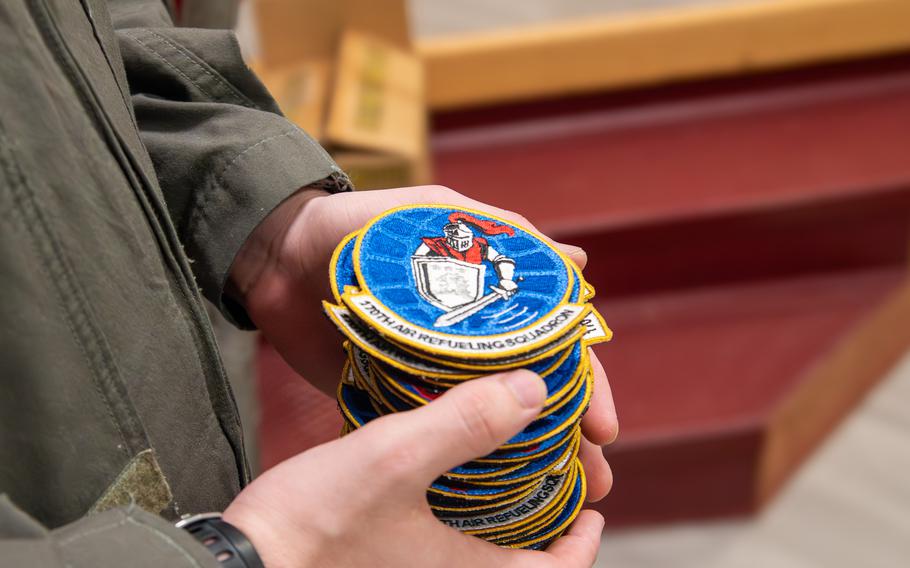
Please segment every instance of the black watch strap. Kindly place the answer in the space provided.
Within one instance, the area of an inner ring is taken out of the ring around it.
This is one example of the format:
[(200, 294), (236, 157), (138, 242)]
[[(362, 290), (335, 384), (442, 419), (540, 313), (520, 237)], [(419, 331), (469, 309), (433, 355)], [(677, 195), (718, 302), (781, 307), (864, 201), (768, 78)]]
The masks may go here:
[(255, 550), (252, 544), (240, 530), (222, 519), (218, 513), (207, 513), (186, 518), (178, 522), (176, 526), (189, 532), (213, 554), (223, 568), (264, 568), (264, 564)]

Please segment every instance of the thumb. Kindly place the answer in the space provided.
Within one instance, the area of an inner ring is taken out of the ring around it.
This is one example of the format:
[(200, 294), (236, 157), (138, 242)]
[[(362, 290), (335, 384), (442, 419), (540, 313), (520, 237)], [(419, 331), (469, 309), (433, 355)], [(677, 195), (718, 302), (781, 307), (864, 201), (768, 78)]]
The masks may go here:
[(423, 491), (441, 474), (473, 459), (487, 455), (519, 432), (539, 415), (547, 395), (546, 385), (538, 375), (526, 370), (516, 370), (469, 381), (452, 389), (433, 402), (418, 409), (388, 416), (376, 422), (374, 451), (383, 454), (375, 456), (383, 463), (390, 456), (400, 461), (404, 458), (407, 463), (398, 463), (397, 468), (404, 469), (403, 477), (419, 486), (418, 490)]

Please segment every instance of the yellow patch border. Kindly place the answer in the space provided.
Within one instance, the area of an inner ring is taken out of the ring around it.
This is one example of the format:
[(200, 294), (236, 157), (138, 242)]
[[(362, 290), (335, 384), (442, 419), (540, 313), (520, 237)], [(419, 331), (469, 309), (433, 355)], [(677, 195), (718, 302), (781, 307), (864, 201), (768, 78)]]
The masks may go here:
[(594, 286), (585, 280), (583, 282), (583, 291), (582, 295), (583, 301), (588, 302), (593, 299), (596, 295), (596, 290)]
[[(519, 533), (532, 531), (534, 527), (538, 526), (542, 527), (547, 525), (540, 520), (554, 510), (559, 511), (568, 500), (574, 487), (575, 480), (570, 473), (563, 480), (562, 485), (549, 503), (545, 507), (524, 519), (519, 519), (516, 523), (504, 525), (490, 529), (484, 528), (461, 530), (464, 534), (494, 538), (505, 537), (509, 534)], [(555, 477), (552, 475), (545, 475), (544, 478)], [(502, 508), (512, 508), (514, 504)], [(489, 515), (494, 515), (497, 513), (492, 511)], [(541, 483), (546, 480), (542, 478)], [(498, 533), (508, 533), (501, 535)]]
[[(324, 300), (322, 303), (324, 312), (338, 329), (343, 336), (373, 357), (387, 363), (395, 368), (412, 375), (419, 376), (458, 378), (465, 380), (481, 376), (477, 373), (467, 373), (453, 368), (454, 373), (443, 373), (411, 367), (397, 360), (392, 359), (377, 348), (361, 339), (356, 333), (349, 331), (349, 326), (340, 320), (335, 310), (343, 310), (350, 314), (347, 308)], [(351, 318), (357, 319), (352, 313)]]
[(537, 486), (536, 479), (535, 482), (531, 482), (513, 489), (490, 495), (467, 495), (463, 493), (458, 493), (450, 492), (431, 487), (428, 487), (427, 492), (441, 496), (456, 499), (467, 502), (474, 501), (494, 501), (499, 498), (508, 497)]
[[(545, 344), (540, 350), (528, 358), (516, 357), (510, 357), (504, 362), (481, 364), (473, 364), (467, 361), (452, 360), (435, 357), (431, 354), (420, 353), (416, 349), (395, 344), (401, 349), (414, 356), (438, 365), (449, 366), (457, 369), (477, 371), (483, 374), (490, 374), (495, 372), (520, 368), (550, 356), (580, 340), (586, 332), (585, 328), (579, 325), (549, 344)], [(586, 317), (592, 306), (585, 305), (580, 319)]]
[[(359, 383), (360, 389), (366, 392), (375, 410), (381, 415), (386, 415), (398, 411), (377, 388), (374, 383), (376, 377), (368, 377), (364, 376), (355, 360), (355, 356), (349, 342), (345, 342), (345, 348), (348, 358), (347, 364), (349, 364), (353, 375), (355, 379), (355, 384)], [(386, 409), (384, 412), (382, 408), (377, 406), (377, 403)]]
[(509, 484), (520, 483), (534, 479), (554, 475), (553, 471), (558, 471), (555, 466), (562, 463), (566, 463), (571, 464), (571, 460), (576, 457), (580, 448), (581, 433), (580, 429), (577, 429), (571, 436), (570, 444), (554, 463), (552, 468), (548, 470), (537, 471), (524, 477), (519, 477), (504, 483), (495, 481), (482, 481), (472, 482), (476, 485), (482, 487), (494, 487)]
[[(379, 307), (396, 316), (398, 320), (406, 322), (419, 331), (432, 334), (440, 332), (415, 325), (381, 303), (371, 291), (361, 271), (360, 258), (363, 238), (376, 223), (392, 214), (413, 209), (443, 209), (468, 212), (499, 221), (533, 236), (545, 246), (550, 248), (563, 262), (567, 277), (567, 284), (565, 293), (555, 308), (540, 318), (533, 324), (505, 334), (495, 334), (481, 337), (489, 339), (496, 339), (530, 329), (553, 314), (562, 307), (569, 304), (568, 300), (574, 283), (575, 275), (571, 267), (574, 263), (563, 253), (550, 243), (546, 237), (539, 233), (498, 216), (482, 211), (453, 205), (437, 204), (410, 204), (390, 209), (374, 217), (360, 229), (353, 252), (353, 261), (355, 273), (362, 293), (371, 297)], [(528, 351), (527, 346), (502, 353), (495, 353), (496, 357), (488, 357), (489, 353), (470, 354), (470, 359), (489, 359), (503, 357)], [(427, 353), (450, 354), (443, 351), (437, 351), (415, 342), (406, 337), (399, 337), (400, 341), (409, 344)], [(442, 333), (453, 339), (471, 341), (476, 337)], [(345, 304), (355, 312), (354, 307), (346, 301)]]
[(341, 303), (341, 293), (337, 287), (336, 275), (337, 271), (337, 264), (342, 250), (348, 243), (359, 235), (360, 231), (359, 230), (346, 234), (335, 248), (329, 262), (329, 280), (331, 291), (336, 303)]
[(493, 530), (483, 534), (483, 538), (494, 543), (507, 540), (521, 534), (531, 534), (547, 526), (562, 513), (572, 494), (577, 477), (575, 473), (570, 473), (566, 478), (564, 485), (561, 489), (557, 501), (551, 504), (545, 511), (545, 513), (530, 523), (524, 524), (518, 523), (504, 531)]
[(578, 502), (573, 510), (564, 522), (547, 533), (533, 539), (526, 541), (497, 543), (511, 548), (524, 548), (553, 538), (559, 535), (566, 530), (577, 517), (584, 505), (587, 493), (587, 484), (583, 466), (580, 460), (576, 458), (576, 467), (581, 480), (581, 490)]
[[(572, 429), (578, 427), (580, 423), (580, 419), (572, 427), (565, 430), (561, 435), (564, 435), (566, 440), (562, 440), (558, 443), (549, 448), (547, 448), (536, 453), (521, 456), (514, 458), (490, 458), (486, 456), (472, 460), (473, 462), (481, 464), (489, 464), (512, 463), (520, 461), (529, 461), (537, 459), (570, 438), (572, 434), (570, 433)], [(497, 448), (497, 451), (501, 448)]]
[(608, 342), (613, 339), (613, 331), (608, 325), (600, 312), (594, 307), (587, 316), (593, 315), (603, 329), (605, 334), (604, 336), (591, 339), (587, 339), (583, 337), (582, 341), (585, 347), (588, 347), (596, 344)]
[[(422, 357), (432, 361), (444, 361), (452, 366), (463, 368), (468, 365), (472, 368), (483, 367), (477, 364), (471, 365), (469, 361), (478, 361), (512, 359), (520, 359), (523, 354), (535, 351), (557, 341), (583, 320), (594, 307), (588, 303), (564, 303), (558, 305), (540, 320), (555, 316), (562, 310), (573, 310), (578, 311), (561, 325), (560, 334), (554, 337), (546, 337), (542, 341), (535, 340), (520, 347), (504, 351), (492, 352), (488, 351), (456, 354), (451, 351), (435, 349), (419, 342), (392, 332), (388, 328), (377, 327), (367, 314), (356, 302), (358, 298), (366, 298), (378, 308), (396, 316), (399, 320), (416, 330), (432, 335), (439, 333), (413, 324), (403, 319), (373, 296), (361, 290), (360, 294), (351, 294), (352, 287), (346, 287), (341, 299), (343, 304), (362, 322), (388, 341), (397, 345), (410, 352), (419, 352)], [(507, 336), (518, 337), (529, 328), (523, 328), (510, 333), (485, 336), (451, 336), (451, 340), (471, 342), (500, 339)]]
[[(482, 502), (482, 504), (465, 507), (454, 507), (434, 504), (430, 504), (430, 508), (436, 511), (458, 513), (467, 513), (493, 510), (507, 506), (507, 505), (516, 503), (528, 495), (536, 489), (537, 485), (529, 484), (525, 487), (525, 492), (507, 496), (507, 500), (499, 502), (494, 499)], [(444, 495), (436, 490), (435, 494), (440, 495)], [(452, 497), (452, 495), (445, 494), (445, 496)], [(461, 499), (465, 502), (469, 501), (466, 499)], [(459, 499), (465, 496), (459, 495)], [(499, 494), (498, 497), (504, 494)]]
[[(488, 479), (492, 477), (507, 475), (527, 466), (528, 465), (524, 463), (510, 465), (509, 467), (489, 473), (479, 474), (455, 474), (447, 471), (442, 477), (465, 483), (474, 483), (480, 480)], [(524, 479), (517, 479), (512, 481), (512, 483), (519, 483), (525, 481)]]
[(565, 431), (565, 429), (573, 427), (574, 423), (582, 417), (586, 411), (590, 402), (593, 390), (593, 373), (588, 373), (585, 379), (585, 395), (578, 409), (561, 425), (548, 431), (539, 437), (531, 440), (503, 445), (496, 449), (501, 450), (515, 449), (539, 443), (548, 439)]

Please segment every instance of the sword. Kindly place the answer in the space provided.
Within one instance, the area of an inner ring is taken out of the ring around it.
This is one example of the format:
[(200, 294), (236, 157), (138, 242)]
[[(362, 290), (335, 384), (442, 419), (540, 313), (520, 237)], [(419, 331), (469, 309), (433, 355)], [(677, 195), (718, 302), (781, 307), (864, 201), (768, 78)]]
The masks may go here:
[[(434, 323), (434, 327), (447, 327), (458, 323), (469, 317), (494, 302), (500, 299), (508, 299), (518, 291), (517, 289), (511, 292), (495, 286), (490, 286), (492, 292), (475, 301), (445, 313), (438, 317)], [(517, 281), (523, 280), (519, 277)]]

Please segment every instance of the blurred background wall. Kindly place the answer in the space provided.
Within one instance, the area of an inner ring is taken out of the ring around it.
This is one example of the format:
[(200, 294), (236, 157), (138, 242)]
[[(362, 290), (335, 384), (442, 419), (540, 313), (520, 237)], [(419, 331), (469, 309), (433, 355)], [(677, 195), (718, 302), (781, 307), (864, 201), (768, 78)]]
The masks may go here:
[(453, 2), (444, 2), (437, 0), (411, 0), (409, 5), (414, 34), (418, 37), (425, 37), (493, 30), (535, 24), (582, 19), (594, 16), (621, 15), (657, 9), (742, 3), (744, 0), (543, 0), (488, 2), (481, 0), (460, 0)]

